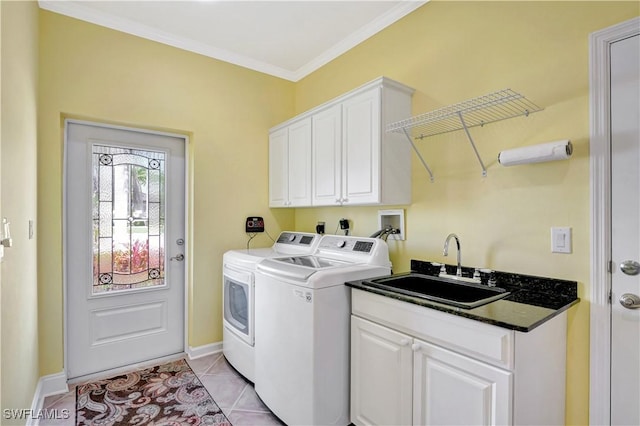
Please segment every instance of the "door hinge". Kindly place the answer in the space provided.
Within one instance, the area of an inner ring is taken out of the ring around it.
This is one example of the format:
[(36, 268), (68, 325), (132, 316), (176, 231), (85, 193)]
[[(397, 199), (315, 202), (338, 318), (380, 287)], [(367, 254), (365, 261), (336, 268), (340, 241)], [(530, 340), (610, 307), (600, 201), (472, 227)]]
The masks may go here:
[(611, 289), (608, 293), (608, 303), (611, 304), (612, 304), (612, 293)]
[(607, 263), (607, 271), (608, 273), (612, 273), (614, 268), (614, 265), (612, 260), (609, 260)]

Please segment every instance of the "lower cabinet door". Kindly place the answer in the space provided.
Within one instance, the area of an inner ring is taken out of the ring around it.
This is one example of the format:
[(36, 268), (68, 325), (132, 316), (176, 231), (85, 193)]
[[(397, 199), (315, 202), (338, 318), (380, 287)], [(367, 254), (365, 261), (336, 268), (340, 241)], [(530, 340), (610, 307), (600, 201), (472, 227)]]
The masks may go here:
[(512, 424), (512, 394), (513, 384), (512, 373), (425, 342), (415, 340), (413, 347), (415, 352), (414, 361), (413, 424), (420, 425), (503, 425)]
[(411, 347), (413, 341), (411, 337), (357, 317), (351, 316), (351, 422), (357, 425), (409, 425), (412, 421), (412, 388), (413, 354)]

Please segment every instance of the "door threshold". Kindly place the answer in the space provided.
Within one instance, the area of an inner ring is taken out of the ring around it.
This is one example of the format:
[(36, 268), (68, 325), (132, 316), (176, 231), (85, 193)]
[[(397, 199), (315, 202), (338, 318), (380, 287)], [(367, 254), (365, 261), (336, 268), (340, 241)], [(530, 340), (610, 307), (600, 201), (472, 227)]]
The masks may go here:
[(187, 358), (187, 354), (183, 351), (178, 353), (153, 359), (115, 368), (101, 371), (73, 378), (68, 379), (67, 382), (70, 385), (95, 381), (97, 380), (104, 379), (123, 374), (128, 372), (140, 370), (159, 365), (178, 360), (183, 358)]

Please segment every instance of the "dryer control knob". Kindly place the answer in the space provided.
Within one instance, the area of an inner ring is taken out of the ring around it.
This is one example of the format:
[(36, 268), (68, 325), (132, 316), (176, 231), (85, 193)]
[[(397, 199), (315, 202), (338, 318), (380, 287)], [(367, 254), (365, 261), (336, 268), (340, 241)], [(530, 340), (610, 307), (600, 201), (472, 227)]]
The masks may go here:
[(338, 242), (337, 245), (338, 248), (342, 248), (345, 247), (346, 243), (346, 241), (342, 240)]

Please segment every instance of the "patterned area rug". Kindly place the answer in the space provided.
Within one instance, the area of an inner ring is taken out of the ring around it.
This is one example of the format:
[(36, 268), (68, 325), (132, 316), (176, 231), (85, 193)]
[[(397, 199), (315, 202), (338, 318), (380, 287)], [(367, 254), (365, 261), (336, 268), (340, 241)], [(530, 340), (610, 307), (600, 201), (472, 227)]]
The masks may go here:
[(204, 425), (230, 426), (231, 424), (192, 370), (184, 360), (179, 360), (167, 364), (77, 386), (76, 395), (76, 425), (108, 426), (115, 425), (146, 425), (151, 426)]

